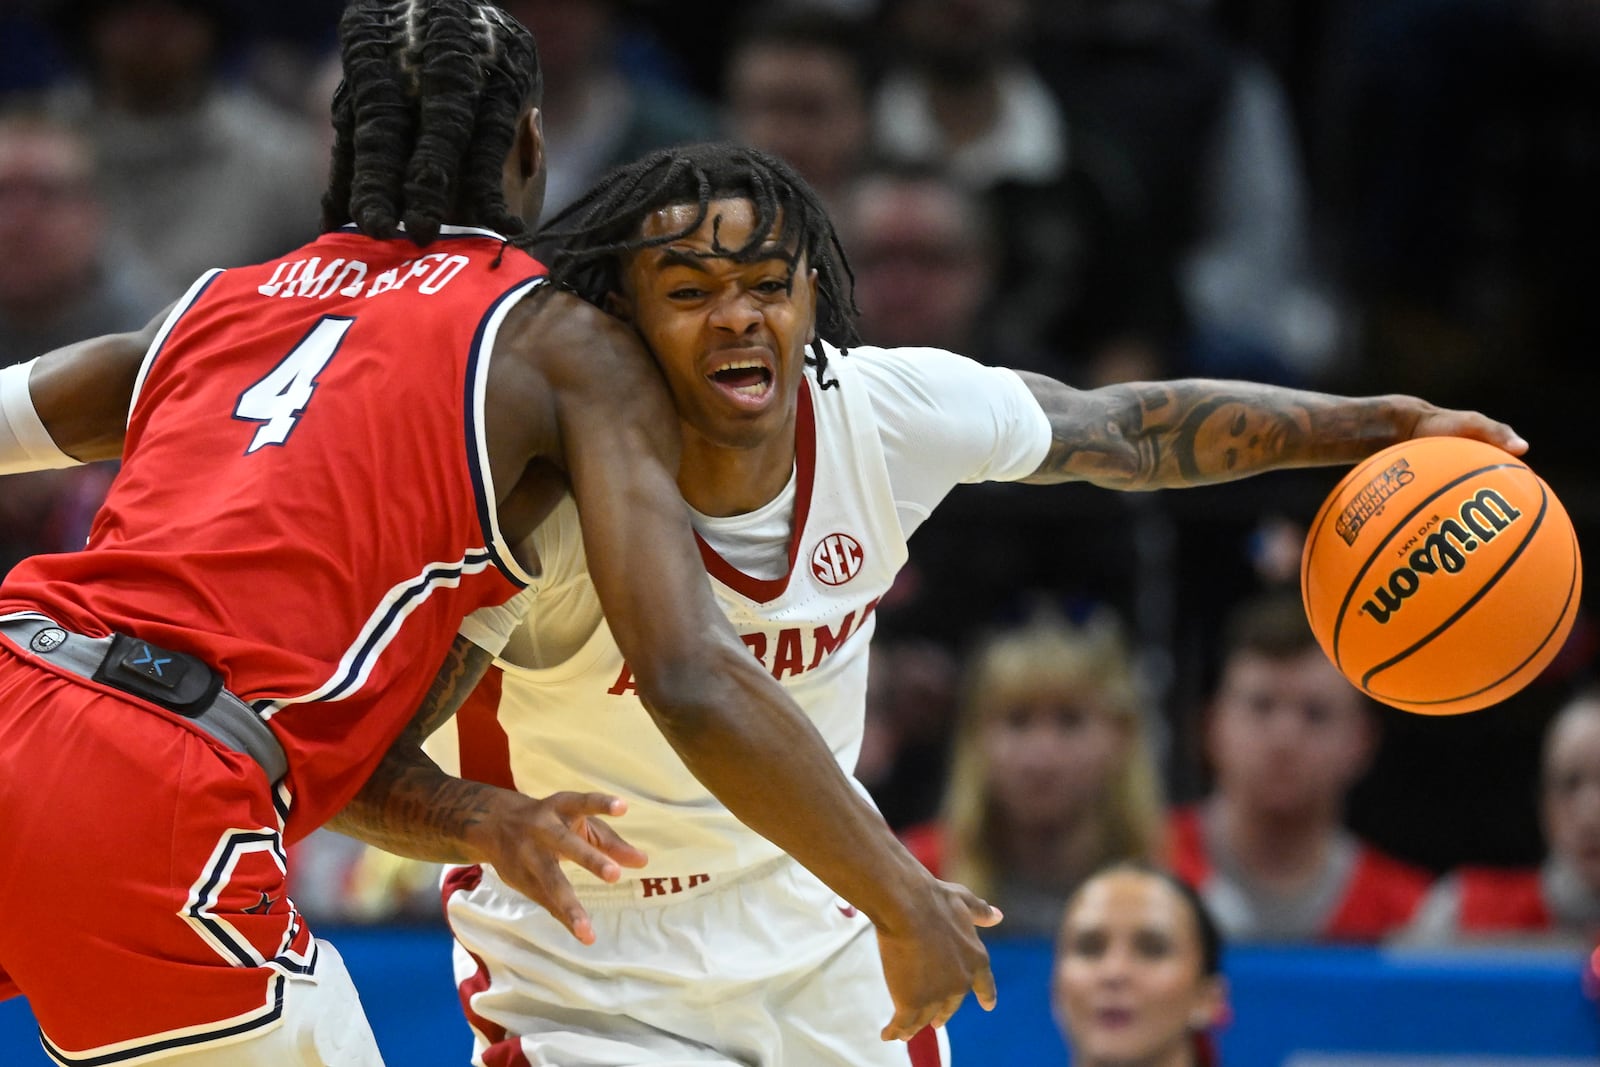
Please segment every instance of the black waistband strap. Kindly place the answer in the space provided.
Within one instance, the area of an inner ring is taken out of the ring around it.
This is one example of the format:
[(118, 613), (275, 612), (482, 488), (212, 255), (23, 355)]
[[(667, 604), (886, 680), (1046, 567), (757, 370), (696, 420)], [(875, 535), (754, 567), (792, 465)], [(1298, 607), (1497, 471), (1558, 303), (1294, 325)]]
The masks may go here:
[(257, 712), (224, 688), (212, 669), (195, 658), (172, 652), (120, 634), (98, 639), (71, 632), (42, 616), (26, 615), (0, 619), (0, 632), (22, 649), (58, 667), (111, 686), (179, 713), (230, 749), (251, 756), (263, 769), (274, 784), (287, 772), (287, 760), (279, 741)]

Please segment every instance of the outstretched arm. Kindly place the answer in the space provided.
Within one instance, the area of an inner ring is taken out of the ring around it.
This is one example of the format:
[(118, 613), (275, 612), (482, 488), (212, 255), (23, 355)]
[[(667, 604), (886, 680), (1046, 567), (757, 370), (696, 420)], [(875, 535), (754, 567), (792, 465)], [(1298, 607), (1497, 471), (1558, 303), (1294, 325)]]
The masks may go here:
[(626, 804), (613, 795), (564, 792), (540, 799), (446, 774), (423, 751), (421, 742), (456, 713), (488, 668), (493, 657), (466, 639), (458, 636), (418, 711), (353, 800), (328, 825), (397, 855), (435, 863), (491, 863), (504, 879), (555, 916), (584, 944), (594, 942), (593, 926), (558, 866), (561, 859), (572, 860), (608, 882), (620, 878), (621, 866), (642, 866), (644, 857), (594, 817), (623, 815)]
[(1051, 421), (1052, 443), (1043, 463), (1026, 481), (1038, 484), (1080, 480), (1115, 489), (1136, 490), (1189, 487), (1231, 480), (1274, 469), (1353, 463), (1391, 444), (1416, 437), (1453, 435), (1483, 440), (1518, 455), (1528, 446), (1510, 427), (1477, 413), (1442, 409), (1414, 397), (1399, 395), (1353, 398), (1245, 382), (1198, 379), (1121, 384), (1083, 392), (1038, 374), (1018, 372)]
[[(145, 355), (170, 310), (158, 314), (140, 331), (100, 336), (57, 349), (32, 362), (26, 383), (29, 403), (57, 449), (73, 459), (86, 462), (120, 457), (134, 384)], [(0, 457), (0, 469), (11, 472), (42, 468), (39, 463), (23, 455)]]

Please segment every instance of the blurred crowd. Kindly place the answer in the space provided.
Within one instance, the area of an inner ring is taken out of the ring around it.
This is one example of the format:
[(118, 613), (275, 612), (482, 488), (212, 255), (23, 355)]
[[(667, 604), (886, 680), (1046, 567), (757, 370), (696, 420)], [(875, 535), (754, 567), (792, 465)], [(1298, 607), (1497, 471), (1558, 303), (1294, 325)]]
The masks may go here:
[[(1600, 227), (1600, 3), (1552, 0), (707, 0), (693, 13), (651, 0), (502, 0), (540, 42), (552, 212), (608, 167), (665, 143), (742, 139), (786, 157), (825, 197), (847, 246), (867, 343), (947, 348), (993, 364), (1040, 371), (1081, 387), (1175, 375), (1237, 377), (1355, 393), (1407, 392), (1507, 419), (1534, 445), (1529, 460), (1563, 498), (1587, 544), (1600, 524), (1600, 494), (1587, 449), (1600, 329), (1587, 303)], [(920, 858), (1003, 907), (1006, 933), (1053, 935), (1069, 895), (1104, 864), (1131, 859), (1168, 865), (1199, 893), (1228, 939), (1450, 942), (1487, 937), (1594, 938), (1600, 929), (1600, 697), (1590, 688), (1596, 637), (1589, 609), (1546, 675), (1505, 704), (1456, 719), (1424, 719), (1370, 704), (1335, 672), (1313, 642), (1296, 598), (1300, 536), (1337, 471), (1283, 473), (1182, 495), (964, 486), (912, 541), (912, 562), (879, 610), (867, 739), (858, 775)], [(0, 366), (88, 335), (141, 326), (207, 269), (276, 256), (316, 232), (327, 148), (337, 5), (324, 0), (11, 0), (0, 13)], [(313, 916), (362, 921), (437, 918), (434, 874), (322, 832), (306, 842), (297, 900)], [(99, 466), (7, 481), (0, 499), (0, 572), (26, 554), (80, 546), (111, 471)]]

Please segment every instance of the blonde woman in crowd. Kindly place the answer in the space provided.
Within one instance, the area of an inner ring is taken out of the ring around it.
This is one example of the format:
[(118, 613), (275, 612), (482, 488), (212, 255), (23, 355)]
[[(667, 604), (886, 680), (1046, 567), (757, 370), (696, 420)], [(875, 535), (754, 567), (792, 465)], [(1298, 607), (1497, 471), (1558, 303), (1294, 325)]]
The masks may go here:
[(1020, 627), (995, 634), (976, 650), (968, 664), (950, 776), (939, 821), (910, 829), (903, 836), (909, 848), (940, 877), (961, 880), (1005, 912), (1007, 934), (1049, 936), (1055, 932), (1065, 900), (1090, 872), (1117, 859), (1150, 859), (1160, 852), (1164, 809), (1131, 658), (1115, 618), (1104, 612), (1079, 625), (1045, 612)]

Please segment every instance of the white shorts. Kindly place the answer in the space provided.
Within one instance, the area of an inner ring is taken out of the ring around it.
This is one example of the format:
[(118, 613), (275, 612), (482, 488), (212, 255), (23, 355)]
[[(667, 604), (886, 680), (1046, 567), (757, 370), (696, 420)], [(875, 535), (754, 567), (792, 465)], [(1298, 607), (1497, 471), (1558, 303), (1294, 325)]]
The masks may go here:
[(473, 1064), (540, 1067), (948, 1067), (949, 1053), (944, 1031), (925, 1031), (911, 1042), (885, 1042), (878, 1036), (893, 1014), (872, 924), (786, 855), (750, 869), (645, 898), (639, 879), (581, 893), (598, 940), (585, 947), (545, 911), (501, 883), (492, 868), (453, 868), (446, 873), (446, 912), (455, 937), (455, 974), (475, 1042)]

